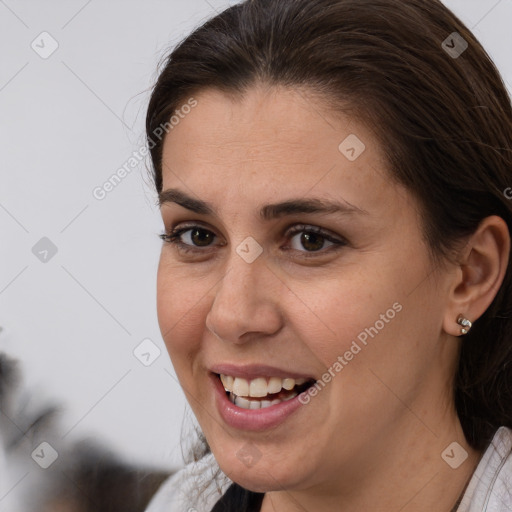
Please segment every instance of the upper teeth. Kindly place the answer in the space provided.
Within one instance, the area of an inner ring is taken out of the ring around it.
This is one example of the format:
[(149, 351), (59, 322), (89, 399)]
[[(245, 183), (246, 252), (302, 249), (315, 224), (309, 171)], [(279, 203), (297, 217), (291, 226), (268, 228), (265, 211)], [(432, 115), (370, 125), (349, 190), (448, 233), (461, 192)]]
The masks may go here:
[(273, 377), (268, 378), (264, 377), (260, 377), (250, 380), (238, 377), (234, 377), (221, 374), (220, 377), (225, 390), (233, 393), (238, 396), (257, 397), (264, 397), (270, 394), (280, 393), (281, 389), (292, 390), (295, 386), (304, 384), (307, 380), (303, 378), (298, 379)]

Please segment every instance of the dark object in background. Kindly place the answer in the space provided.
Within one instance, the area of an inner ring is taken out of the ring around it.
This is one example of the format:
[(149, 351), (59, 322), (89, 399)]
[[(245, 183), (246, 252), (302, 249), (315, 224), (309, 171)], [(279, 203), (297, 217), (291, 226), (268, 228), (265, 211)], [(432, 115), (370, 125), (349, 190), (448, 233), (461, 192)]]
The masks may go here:
[(170, 473), (134, 467), (117, 460), (113, 454), (100, 448), (91, 447), (89, 443), (84, 443), (74, 449), (71, 457), (72, 463), (70, 467), (63, 470), (63, 476), (55, 489), (47, 498), (46, 512), (143, 512), (152, 497)]
[[(21, 372), (16, 361), (0, 353), (0, 441), (5, 452), (7, 469), (15, 467), (17, 472), (27, 472), (27, 478), (14, 490), (24, 512), (143, 512), (158, 488), (173, 472), (134, 466), (125, 462), (116, 454), (95, 440), (84, 440), (74, 443), (63, 443), (58, 420), (59, 408), (47, 405), (36, 411), (29, 410), (26, 392), (22, 393)], [(30, 455), (41, 442), (49, 442), (56, 450), (59, 456), (52, 465), (44, 470), (36, 466)]]

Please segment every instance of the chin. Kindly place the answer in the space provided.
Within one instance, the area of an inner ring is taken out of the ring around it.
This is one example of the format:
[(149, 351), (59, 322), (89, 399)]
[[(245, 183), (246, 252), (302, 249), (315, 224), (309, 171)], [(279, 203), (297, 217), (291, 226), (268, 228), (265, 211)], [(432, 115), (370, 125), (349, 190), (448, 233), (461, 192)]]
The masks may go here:
[[(264, 456), (258, 461), (245, 463), (241, 461), (235, 456), (234, 458), (221, 455), (214, 454), (221, 470), (232, 480), (244, 488), (253, 492), (263, 492), (279, 491), (285, 489), (290, 489), (299, 487), (306, 478), (304, 474), (305, 468), (299, 466), (297, 461), (290, 461), (285, 464), (283, 460), (282, 452), (277, 456), (277, 460), (270, 458), (265, 461)], [(225, 448), (221, 453), (226, 454)]]
[(235, 482), (242, 487), (253, 492), (263, 493), (275, 491), (281, 491), (284, 489), (291, 489), (286, 479), (282, 479), (274, 476), (269, 476), (269, 474), (261, 474), (255, 475), (254, 473), (242, 472), (235, 472), (231, 478)]

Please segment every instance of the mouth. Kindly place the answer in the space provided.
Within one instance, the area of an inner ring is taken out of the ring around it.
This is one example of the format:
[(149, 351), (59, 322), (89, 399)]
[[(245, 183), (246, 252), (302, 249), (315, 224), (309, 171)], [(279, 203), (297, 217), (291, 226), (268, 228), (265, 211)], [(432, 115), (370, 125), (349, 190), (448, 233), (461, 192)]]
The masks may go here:
[(290, 400), (294, 398), (314, 385), (315, 379), (284, 377), (286, 378), (261, 376), (252, 379), (248, 379), (222, 374), (215, 374), (220, 381), (230, 402), (241, 409), (248, 409), (252, 410), (269, 408)]

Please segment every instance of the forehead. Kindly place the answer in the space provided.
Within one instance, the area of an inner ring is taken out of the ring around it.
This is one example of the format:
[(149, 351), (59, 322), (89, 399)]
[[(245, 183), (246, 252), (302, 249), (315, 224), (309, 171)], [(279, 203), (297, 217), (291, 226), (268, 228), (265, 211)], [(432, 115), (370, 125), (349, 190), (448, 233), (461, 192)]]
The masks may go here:
[(163, 189), (183, 185), (201, 195), (218, 200), (222, 198), (233, 200), (243, 192), (245, 199), (262, 194), (280, 200), (286, 195), (306, 195), (310, 192), (333, 198), (339, 192), (345, 200), (354, 204), (356, 199), (361, 200), (361, 191), (365, 191), (367, 202), (389, 202), (390, 183), (385, 160), (375, 137), (361, 122), (341, 114), (332, 115), (324, 104), (312, 98), (305, 90), (271, 87), (254, 87), (241, 96), (231, 97), (217, 90), (207, 89), (194, 96), (198, 103), (165, 138), (163, 150)]
[[(328, 153), (333, 159), (337, 159), (339, 155), (337, 148), (343, 134), (349, 134), (350, 125), (354, 125), (354, 120), (341, 115), (336, 119), (330, 118), (327, 108), (314, 99), (304, 90), (276, 87), (255, 86), (239, 96), (229, 96), (216, 89), (207, 89), (195, 96), (197, 104), (172, 131), (165, 141), (164, 148), (183, 150), (194, 149), (194, 155), (209, 160), (216, 156), (235, 156), (242, 151), (246, 157), (262, 159), (280, 157), (288, 159), (307, 157), (308, 161), (318, 158), (327, 149), (331, 149)], [(361, 125), (356, 129), (369, 145), (375, 145)]]

